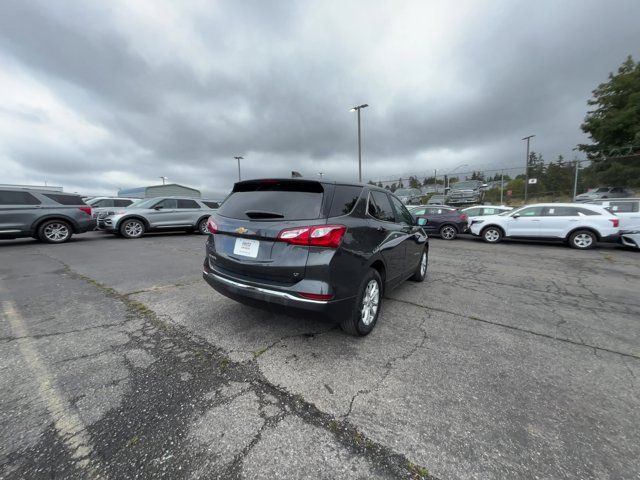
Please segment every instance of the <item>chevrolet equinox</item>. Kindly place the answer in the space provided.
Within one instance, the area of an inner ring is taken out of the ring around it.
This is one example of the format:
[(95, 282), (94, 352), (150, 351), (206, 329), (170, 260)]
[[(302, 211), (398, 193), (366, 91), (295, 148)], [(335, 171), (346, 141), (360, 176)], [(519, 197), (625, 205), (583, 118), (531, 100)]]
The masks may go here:
[(339, 323), (346, 332), (355, 335), (367, 335), (377, 323), (383, 294), (409, 278), (420, 283), (426, 277), (428, 254), (428, 237), (400, 200), (388, 191), (371, 185), (325, 182), (300, 179), (263, 179), (238, 182), (227, 199), (209, 219), (203, 277), (214, 289), (230, 298), (245, 304), (291, 313), (313, 314)]

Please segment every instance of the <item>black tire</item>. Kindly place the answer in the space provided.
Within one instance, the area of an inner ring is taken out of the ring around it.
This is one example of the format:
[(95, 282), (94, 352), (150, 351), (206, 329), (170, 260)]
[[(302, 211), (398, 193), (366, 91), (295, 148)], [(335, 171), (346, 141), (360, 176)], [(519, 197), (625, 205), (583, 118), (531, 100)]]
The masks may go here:
[(120, 233), (124, 238), (133, 239), (142, 237), (146, 229), (144, 224), (141, 220), (135, 219), (128, 219), (123, 221), (119, 228)]
[(577, 249), (584, 250), (590, 249), (595, 247), (597, 241), (597, 237), (592, 231), (588, 230), (578, 230), (569, 235), (569, 243), (570, 247)]
[[(420, 262), (417, 267), (415, 272), (411, 278), (410, 276), (411, 281), (419, 282), (423, 282), (426, 277), (427, 270), (428, 266), (428, 253), (425, 248), (421, 256)], [(424, 262), (424, 268), (423, 265), (423, 260)]]
[(197, 228), (197, 233), (202, 234), (200, 235), (205, 235), (209, 233), (207, 228), (208, 218), (209, 217), (201, 219), (198, 223)]
[(494, 243), (492, 244), (498, 243), (502, 240), (503, 236), (503, 232), (500, 228), (493, 226), (489, 226), (482, 230), (481, 235), (483, 240), (487, 243)]
[[(360, 286), (353, 310), (349, 318), (344, 319), (341, 323), (341, 327), (346, 333), (357, 336), (366, 336), (372, 331), (376, 324), (378, 319), (382, 303), (382, 292), (383, 284), (379, 273), (375, 269), (370, 269), (365, 276)], [(378, 298), (377, 308), (372, 318), (367, 322), (363, 320), (363, 314), (365, 295), (370, 284), (373, 281), (377, 282)]]
[(456, 239), (458, 232), (456, 228), (452, 225), (445, 225), (440, 228), (439, 233), (442, 239), (447, 240), (452, 240)]
[(68, 222), (61, 220), (53, 219), (44, 221), (39, 227), (37, 233), (37, 238), (46, 243), (58, 244), (67, 242), (72, 237), (72, 227)]

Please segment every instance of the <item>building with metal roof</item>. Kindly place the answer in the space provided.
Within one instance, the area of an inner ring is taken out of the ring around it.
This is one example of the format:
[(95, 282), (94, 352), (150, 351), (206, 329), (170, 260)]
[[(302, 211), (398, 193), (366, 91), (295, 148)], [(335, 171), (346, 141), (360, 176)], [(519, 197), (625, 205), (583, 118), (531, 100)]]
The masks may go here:
[(166, 184), (164, 185), (158, 185), (143, 187), (124, 189), (118, 190), (118, 197), (137, 198), (148, 198), (170, 196), (177, 196), (195, 198), (201, 198), (201, 193), (199, 190), (177, 184)]

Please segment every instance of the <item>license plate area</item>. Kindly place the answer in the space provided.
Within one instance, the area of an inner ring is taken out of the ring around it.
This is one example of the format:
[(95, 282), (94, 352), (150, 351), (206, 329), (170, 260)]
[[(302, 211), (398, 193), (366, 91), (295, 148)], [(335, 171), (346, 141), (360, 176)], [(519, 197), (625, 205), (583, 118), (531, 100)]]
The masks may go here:
[(254, 240), (243, 238), (236, 238), (233, 251), (234, 254), (246, 257), (253, 258), (257, 258), (260, 244), (259, 240)]

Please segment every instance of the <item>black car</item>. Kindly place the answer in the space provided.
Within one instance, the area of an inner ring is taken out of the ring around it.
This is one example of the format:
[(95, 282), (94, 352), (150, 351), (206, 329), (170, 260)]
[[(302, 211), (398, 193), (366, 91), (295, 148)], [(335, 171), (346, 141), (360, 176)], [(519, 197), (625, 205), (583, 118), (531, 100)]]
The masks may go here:
[(399, 199), (385, 190), (374, 186), (295, 179), (265, 179), (236, 182), (231, 194), (209, 220), (209, 236), (203, 270), (204, 279), (217, 291), (242, 303), (290, 313), (312, 314), (340, 323), (344, 330), (355, 335), (366, 335), (373, 329), (378, 318), (383, 294), (408, 279), (423, 281), (427, 270), (428, 240), (423, 228), (419, 226)]
[(426, 233), (436, 233), (446, 240), (454, 240), (458, 234), (463, 233), (468, 229), (468, 216), (455, 208), (446, 206), (421, 206), (410, 208), (411, 214), (417, 219), (424, 219), (423, 223)]

